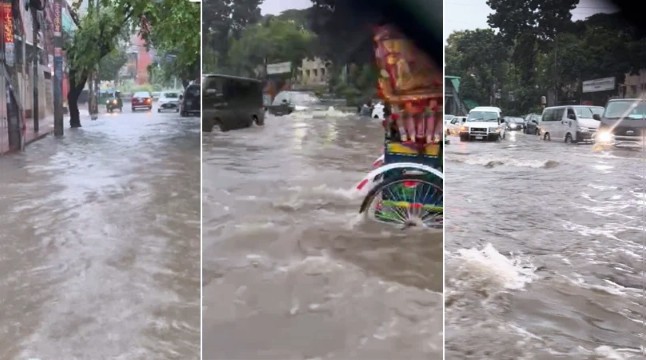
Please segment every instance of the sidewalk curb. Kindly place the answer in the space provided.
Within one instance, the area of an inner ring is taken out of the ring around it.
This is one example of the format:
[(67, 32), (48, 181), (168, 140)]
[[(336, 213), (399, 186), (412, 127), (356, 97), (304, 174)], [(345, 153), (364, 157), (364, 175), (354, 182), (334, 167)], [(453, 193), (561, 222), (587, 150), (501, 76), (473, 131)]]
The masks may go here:
[(54, 132), (54, 129), (51, 129), (51, 130), (40, 132), (31, 139), (27, 141), (24, 143), (25, 147), (28, 145), (33, 143), (44, 138)]

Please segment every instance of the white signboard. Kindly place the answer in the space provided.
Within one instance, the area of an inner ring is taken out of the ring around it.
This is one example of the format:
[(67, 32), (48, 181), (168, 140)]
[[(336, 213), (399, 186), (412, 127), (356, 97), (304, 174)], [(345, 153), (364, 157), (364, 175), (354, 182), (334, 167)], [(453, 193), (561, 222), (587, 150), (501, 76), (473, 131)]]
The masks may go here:
[(274, 74), (291, 73), (291, 62), (285, 62), (281, 63), (269, 64), (267, 66), (267, 74), (269, 75)]
[(587, 93), (604, 91), (615, 90), (615, 77), (609, 77), (605, 78), (597, 79), (593, 80), (583, 81), (582, 86), (582, 92)]

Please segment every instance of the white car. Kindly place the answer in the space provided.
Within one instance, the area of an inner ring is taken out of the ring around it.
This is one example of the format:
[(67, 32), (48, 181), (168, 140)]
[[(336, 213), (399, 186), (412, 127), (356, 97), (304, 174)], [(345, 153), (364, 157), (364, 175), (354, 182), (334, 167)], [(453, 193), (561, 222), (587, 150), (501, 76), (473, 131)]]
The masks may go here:
[(176, 112), (180, 112), (179, 102), (180, 104), (180, 92), (170, 91), (165, 91), (160, 94), (158, 102), (158, 107), (157, 111), (159, 112), (167, 110), (171, 110)]
[(445, 127), (447, 136), (448, 135), (458, 135), (462, 126), (465, 124), (467, 117), (463, 116), (454, 116), (450, 122)]
[(506, 126), (502, 117), (500, 108), (494, 107), (474, 107), (469, 113), (466, 121), (459, 131), (460, 141), (481, 140), (490, 140), (497, 141), (505, 138), (506, 132)]

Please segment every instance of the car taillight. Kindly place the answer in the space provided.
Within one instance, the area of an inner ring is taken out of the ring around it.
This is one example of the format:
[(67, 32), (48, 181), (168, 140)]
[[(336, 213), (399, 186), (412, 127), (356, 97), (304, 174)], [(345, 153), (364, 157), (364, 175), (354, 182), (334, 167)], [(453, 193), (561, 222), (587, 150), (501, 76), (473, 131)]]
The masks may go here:
[(147, 103), (150, 103), (152, 101), (150, 100), (152, 99), (149, 98), (145, 99), (146, 104)]

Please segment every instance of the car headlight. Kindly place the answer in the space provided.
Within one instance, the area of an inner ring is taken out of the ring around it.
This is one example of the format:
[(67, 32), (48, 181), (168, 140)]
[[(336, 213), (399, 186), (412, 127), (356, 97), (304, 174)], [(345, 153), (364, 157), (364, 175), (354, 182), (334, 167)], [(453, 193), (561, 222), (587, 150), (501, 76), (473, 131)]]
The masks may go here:
[(467, 126), (461, 126), (459, 130), (461, 131), (459, 132), (468, 132), (469, 130)]
[(514, 128), (514, 129), (518, 126), (515, 124), (510, 124), (510, 128)]
[(490, 127), (489, 130), (491, 132), (498, 132), (502, 130), (498, 127)]
[(610, 131), (604, 130), (602, 131), (600, 131), (597, 135), (597, 140), (601, 142), (611, 142), (614, 140), (614, 136), (613, 135)]

